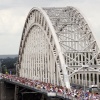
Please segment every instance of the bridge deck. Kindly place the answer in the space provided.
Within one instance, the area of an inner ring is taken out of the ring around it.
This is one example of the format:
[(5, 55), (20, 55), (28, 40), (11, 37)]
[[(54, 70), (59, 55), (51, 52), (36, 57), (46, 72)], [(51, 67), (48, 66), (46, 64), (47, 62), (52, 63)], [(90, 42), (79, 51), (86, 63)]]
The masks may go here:
[[(44, 94), (51, 97), (56, 97), (64, 99), (64, 98), (74, 100), (72, 99), (76, 100), (80, 98), (80, 99), (84, 98), (84, 94), (82, 93), (77, 93), (80, 91), (80, 92), (84, 92), (84, 91), (79, 89), (79, 90), (73, 89), (75, 90), (70, 91), (66, 90), (68, 89), (60, 86), (55, 86), (49, 83), (47, 83), (41, 82), (37, 80), (32, 80), (20, 77), (17, 77), (13, 75), (6, 75), (4, 74), (0, 77), (2, 77), (2, 80), (8, 83), (14, 84), (19, 86), (24, 87), (31, 90), (35, 91), (35, 92)], [(97, 98), (96, 100), (99, 100), (100, 96), (100, 94), (96, 94), (98, 95), (95, 94), (96, 99)], [(82, 96), (77, 96), (80, 94)]]

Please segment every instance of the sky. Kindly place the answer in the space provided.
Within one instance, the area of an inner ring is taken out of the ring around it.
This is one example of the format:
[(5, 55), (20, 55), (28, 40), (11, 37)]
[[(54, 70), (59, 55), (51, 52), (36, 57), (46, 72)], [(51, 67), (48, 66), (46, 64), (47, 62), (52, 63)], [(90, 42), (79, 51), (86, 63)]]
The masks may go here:
[(91, 30), (92, 31), (95, 38), (98, 43), (98, 44), (100, 48), (100, 0), (0, 0), (0, 55), (13, 54), (18, 54), (19, 50), (19, 48), (22, 32), (25, 21), (26, 18), (30, 10), (34, 7), (61, 7), (72, 6), (78, 9), (81, 14), (83, 15), (89, 26)]

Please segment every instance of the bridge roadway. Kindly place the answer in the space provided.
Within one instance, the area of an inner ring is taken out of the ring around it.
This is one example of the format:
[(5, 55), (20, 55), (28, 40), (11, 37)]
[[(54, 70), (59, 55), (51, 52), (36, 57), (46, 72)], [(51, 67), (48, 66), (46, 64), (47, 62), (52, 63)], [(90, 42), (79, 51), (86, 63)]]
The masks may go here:
[[(80, 91), (80, 90), (75, 92), (74, 90), (71, 91), (65, 90), (68, 89), (60, 86), (56, 86), (49, 83), (39, 82), (41, 81), (35, 80), (31, 80), (26, 78), (18, 77), (13, 75), (9, 75), (3, 74), (1, 77), (0, 83), (1, 87), (0, 85), (1, 89), (0, 90), (1, 95), (0, 93), (2, 99), (0, 99), (1, 100), (34, 100), (32, 99), (37, 100), (82, 100), (83, 97), (84, 99), (84, 93), (82, 91), (84, 90), (82, 90)], [(98, 98), (95, 100), (100, 100), (100, 94), (96, 95), (95, 94), (95, 98)], [(79, 93), (77, 95), (77, 92), (78, 92), (82, 92), (81, 96), (77, 96), (79, 95)], [(13, 94), (14, 96), (14, 98), (9, 99), (7, 98), (8, 97), (12, 97)], [(10, 93), (11, 94), (9, 94), (5, 96), (5, 95), (6, 93)], [(93, 97), (89, 100), (94, 100)], [(3, 97), (6, 97), (7, 99), (3, 99), (5, 98)], [(76, 93), (76, 97), (74, 94)], [(89, 93), (90, 95), (92, 94), (90, 93)], [(2, 92), (3, 90), (3, 94)], [(11, 93), (9, 92), (11, 91)]]
[[(15, 86), (15, 92), (14, 97), (15, 95), (16, 94), (20, 94), (17, 92), (20, 90), (16, 89), (17, 86), (17, 88), (20, 87), (21, 87), (21, 91), (20, 89), (21, 92), (22, 90), (21, 95), (28, 94), (42, 94), (41, 98), (39, 99), (35, 99), (38, 100), (78, 100), (70, 96), (64, 94), (60, 92), (51, 92), (44, 89), (42, 89), (38, 87), (34, 86), (30, 84), (31, 82), (30, 83), (26, 83), (26, 84), (22, 82), (19, 82), (21, 81), (17, 78), (19, 77), (13, 76), (12, 78), (12, 75), (2, 75), (1, 81), (4, 82), (7, 86), (7, 84), (14, 85)], [(21, 97), (17, 97), (19, 96), (17, 95), (18, 96), (13, 98), (15, 99), (13, 100), (26, 100), (22, 98), (24, 97), (23, 96)], [(28, 92), (26, 91), (22, 91), (24, 90), (25, 90), (25, 89), (29, 91)], [(32, 99), (25, 99), (27, 100), (31, 100)], [(0, 99), (0, 100), (4, 100), (5, 99)], [(33, 81), (34, 83), (34, 80)]]

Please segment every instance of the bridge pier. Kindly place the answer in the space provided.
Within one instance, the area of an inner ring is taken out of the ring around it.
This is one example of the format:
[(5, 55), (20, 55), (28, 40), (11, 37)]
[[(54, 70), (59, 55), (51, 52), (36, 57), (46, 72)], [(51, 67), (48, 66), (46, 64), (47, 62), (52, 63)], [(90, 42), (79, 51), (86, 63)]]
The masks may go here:
[(15, 89), (14, 100), (18, 100), (18, 94), (19, 86), (15, 85)]
[(3, 82), (5, 81), (0, 80), (0, 100), (14, 100), (14, 95), (15, 87), (14, 89), (15, 86), (8, 83)]
[(0, 100), (6, 100), (5, 90), (4, 85), (4, 83), (1, 79), (0, 82)]

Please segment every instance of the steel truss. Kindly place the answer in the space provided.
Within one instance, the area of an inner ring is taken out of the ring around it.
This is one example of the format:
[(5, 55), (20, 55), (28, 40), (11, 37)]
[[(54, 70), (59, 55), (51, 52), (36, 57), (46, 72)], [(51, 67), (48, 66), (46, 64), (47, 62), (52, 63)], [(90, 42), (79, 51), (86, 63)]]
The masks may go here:
[[(70, 76), (77, 70), (76, 72), (80, 72), (80, 67), (82, 72), (83, 71), (81, 67), (83, 66), (81, 65), (88, 65), (93, 68), (92, 69), (93, 72), (95, 70), (100, 71), (100, 54), (99, 49), (92, 33), (88, 25), (82, 16), (75, 8), (71, 7), (64, 7), (62, 8), (42, 8), (44, 9), (38, 8), (33, 8), (29, 13), (25, 22), (19, 50), (19, 55), (18, 68), (19, 76), (24, 77), (31, 79), (34, 79), (54, 84), (65, 86), (69, 88), (70, 88), (70, 84), (68, 74)], [(88, 68), (91, 72), (91, 68), (90, 69)], [(96, 65), (98, 66), (93, 66)]]

